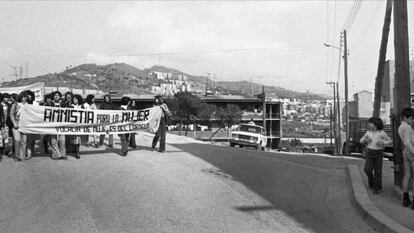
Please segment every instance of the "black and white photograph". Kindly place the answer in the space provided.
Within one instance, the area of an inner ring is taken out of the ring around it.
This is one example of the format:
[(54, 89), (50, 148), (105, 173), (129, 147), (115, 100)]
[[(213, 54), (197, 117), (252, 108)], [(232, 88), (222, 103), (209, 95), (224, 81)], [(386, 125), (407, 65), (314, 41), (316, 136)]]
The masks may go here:
[(0, 0), (0, 233), (409, 233), (414, 231), (414, 0), (222, 0), (87, 1), (83, 0), (49, 1)]

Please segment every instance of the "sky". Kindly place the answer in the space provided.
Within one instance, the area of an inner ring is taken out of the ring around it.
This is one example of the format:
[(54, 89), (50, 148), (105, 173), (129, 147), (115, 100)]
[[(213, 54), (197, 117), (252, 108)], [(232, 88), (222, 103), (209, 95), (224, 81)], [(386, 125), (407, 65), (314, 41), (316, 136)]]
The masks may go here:
[[(141, 69), (159, 65), (175, 68), (189, 74), (205, 76), (209, 73), (214, 73), (217, 81), (248, 80), (261, 84), (278, 86), (297, 91), (309, 91), (329, 95), (332, 91), (326, 81), (338, 81), (343, 94), (343, 63), (341, 67), (341, 75), (338, 80), (338, 49), (324, 47), (325, 42), (339, 47), (340, 32), (354, 3), (352, 0), (302, 1), (137, 1), (133, 2), (89, 1), (0, 1), (0, 78), (6, 81), (14, 79), (12, 66), (28, 64), (28, 72), (30, 77), (48, 73), (61, 72), (68, 66), (74, 66), (86, 63), (106, 64), (118, 62), (124, 62)], [(364, 90), (373, 91), (374, 87), (386, 1), (364, 0), (348, 34), (349, 58), (349, 94)], [(411, 18), (414, 13), (414, 1), (408, 0), (408, 9), (410, 46), (414, 41), (414, 22)], [(393, 27), (391, 27), (388, 46), (387, 59), (394, 59), (393, 41)]]

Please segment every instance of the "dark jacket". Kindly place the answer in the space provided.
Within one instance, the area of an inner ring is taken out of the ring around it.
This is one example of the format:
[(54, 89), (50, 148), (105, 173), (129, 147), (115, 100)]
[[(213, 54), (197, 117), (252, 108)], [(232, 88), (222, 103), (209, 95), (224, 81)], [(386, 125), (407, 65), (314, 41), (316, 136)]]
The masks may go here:
[(99, 108), (99, 109), (108, 110), (116, 110), (115, 106), (111, 103), (113, 102), (105, 102), (101, 104)]

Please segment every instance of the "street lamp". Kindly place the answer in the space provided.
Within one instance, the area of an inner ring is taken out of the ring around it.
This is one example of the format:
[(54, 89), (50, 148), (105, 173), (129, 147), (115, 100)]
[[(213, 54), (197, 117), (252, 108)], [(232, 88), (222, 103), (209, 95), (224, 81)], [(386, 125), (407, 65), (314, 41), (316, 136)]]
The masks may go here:
[[(348, 70), (347, 63), (347, 58), (348, 52), (346, 46), (346, 31), (344, 31), (345, 43), (344, 55), (345, 69), (345, 79), (344, 77), (345, 83), (345, 132), (346, 136), (345, 137), (346, 141), (345, 146), (345, 155), (349, 155), (349, 118), (348, 97), (348, 85), (347, 68)], [(340, 47), (335, 46), (324, 42), (324, 46), (329, 47), (336, 48), (339, 52), (338, 75), (338, 81), (340, 77), (340, 68), (342, 53), (342, 34), (341, 36), (341, 40)], [(340, 138), (341, 133), (340, 132), (341, 127), (340, 126), (340, 122), (341, 117), (340, 114), (339, 93), (339, 86), (336, 82), (337, 88), (336, 92), (337, 90), (338, 112), (338, 132), (339, 138), (338, 136), (339, 141), (337, 145), (341, 145)], [(340, 150), (341, 146), (339, 146), (337, 150)]]
[(337, 49), (341, 51), (342, 50), (338, 47), (327, 43), (324, 43), (324, 46), (329, 47), (331, 47)]

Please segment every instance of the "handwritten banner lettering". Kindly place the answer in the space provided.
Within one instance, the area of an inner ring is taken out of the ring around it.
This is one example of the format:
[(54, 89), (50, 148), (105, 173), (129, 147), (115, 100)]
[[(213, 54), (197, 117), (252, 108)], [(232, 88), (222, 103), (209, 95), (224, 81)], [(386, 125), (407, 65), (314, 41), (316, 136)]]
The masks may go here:
[(19, 130), (20, 132), (29, 134), (74, 135), (103, 134), (116, 134), (129, 133), (139, 131), (148, 131), (155, 132), (158, 128), (162, 112), (161, 107), (156, 107), (140, 110), (90, 110), (67, 108), (61, 108), (40, 106), (36, 106), (25, 104), (20, 111)]

